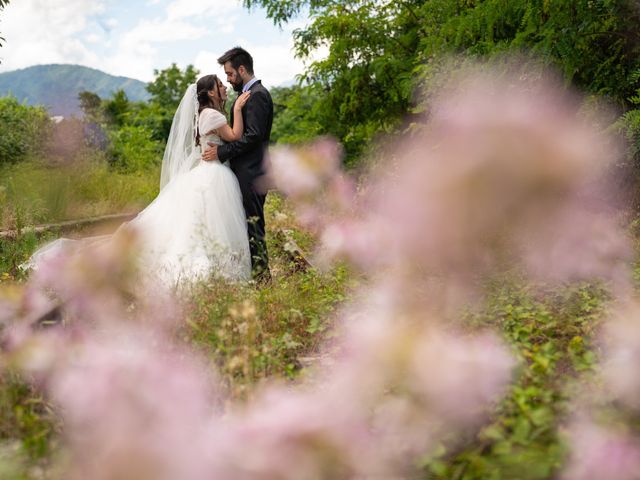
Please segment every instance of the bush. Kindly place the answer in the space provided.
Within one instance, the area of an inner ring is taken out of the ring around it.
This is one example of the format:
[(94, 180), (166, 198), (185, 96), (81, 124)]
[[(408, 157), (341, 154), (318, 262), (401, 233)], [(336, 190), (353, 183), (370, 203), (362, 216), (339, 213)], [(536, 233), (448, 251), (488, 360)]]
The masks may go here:
[(15, 97), (2, 97), (0, 101), (0, 124), (2, 128), (0, 132), (0, 164), (15, 163), (23, 159), (29, 154), (38, 153), (47, 138), (51, 124), (46, 111), (43, 107), (34, 107), (19, 103)]
[(152, 139), (152, 133), (147, 127), (139, 126), (125, 125), (119, 129), (111, 132), (112, 151), (113, 161), (114, 165), (124, 171), (129, 172), (148, 170), (159, 165), (161, 163), (163, 152), (161, 144)]
[(616, 129), (625, 137), (628, 145), (628, 158), (637, 169), (640, 165), (640, 109), (635, 109), (629, 111), (622, 115), (615, 125)]

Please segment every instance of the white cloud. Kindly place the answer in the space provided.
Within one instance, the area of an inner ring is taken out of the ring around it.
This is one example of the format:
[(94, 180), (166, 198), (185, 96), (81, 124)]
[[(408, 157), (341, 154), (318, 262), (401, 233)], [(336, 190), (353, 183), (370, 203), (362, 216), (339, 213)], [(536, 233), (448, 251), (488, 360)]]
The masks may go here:
[(155, 19), (156, 20), (141, 20), (138, 25), (121, 37), (120, 44), (125, 47), (135, 46), (141, 44), (162, 43), (188, 39), (196, 39), (206, 35), (208, 32), (206, 28), (196, 26), (187, 22)]
[(217, 22), (216, 33), (221, 34), (228, 35), (232, 33), (236, 30), (236, 25), (238, 21), (238, 15), (231, 15), (224, 18), (219, 18)]
[(217, 64), (217, 58), (225, 52), (221, 51), (216, 53), (208, 51), (200, 51), (196, 56), (194, 62), (194, 67), (200, 71), (201, 75), (212, 74), (214, 73), (220, 76), (223, 74), (221, 67)]
[(9, 3), (3, 12), (0, 28), (7, 42), (0, 52), (3, 58), (1, 70), (11, 70), (36, 64), (57, 63), (73, 63), (90, 64), (97, 60), (96, 55), (74, 36), (86, 30), (91, 19), (105, 12), (105, 2), (93, 0), (21, 0)]
[(239, 1), (229, 0), (175, 0), (167, 6), (167, 13), (168, 19), (175, 19), (191, 17), (218, 17), (241, 9), (242, 5)]
[[(233, 32), (238, 18), (237, 12), (242, 8), (240, 2), (228, 0), (174, 0), (167, 5), (164, 16), (150, 20), (142, 18), (134, 28), (120, 37), (117, 41), (112, 53), (103, 62), (102, 68), (114, 74), (128, 76), (148, 81), (152, 80), (154, 67), (156, 63), (159, 51), (159, 44), (185, 40), (198, 40), (212, 33), (229, 34)], [(206, 25), (213, 21), (214, 25)], [(207, 23), (203, 21), (206, 17)]]
[(105, 21), (105, 25), (111, 29), (112, 29), (118, 26), (119, 23), (117, 19), (113, 18), (109, 18)]
[(149, 81), (153, 79), (153, 71), (158, 52), (157, 44), (177, 41), (198, 39), (208, 34), (207, 28), (195, 26), (187, 22), (180, 20), (161, 19), (147, 20), (143, 19), (131, 30), (118, 39), (113, 54), (104, 59), (102, 68), (114, 74), (132, 77)]
[(255, 45), (248, 42), (243, 42), (244, 47), (250, 52), (254, 60), (254, 70), (257, 77), (261, 78), (264, 84), (268, 86), (277, 86), (290, 81), (298, 74), (303, 71), (303, 66), (302, 62), (294, 57), (293, 44), (291, 40), (288, 44), (282, 45)]
[[(250, 52), (254, 60), (254, 70), (257, 78), (261, 79), (264, 85), (271, 88), (293, 80), (295, 76), (303, 71), (304, 67), (302, 62), (294, 57), (292, 39), (286, 44), (257, 45), (245, 39), (239, 39), (237, 43)], [(203, 74), (215, 73), (224, 76), (222, 68), (217, 64), (217, 58), (224, 53), (226, 47), (217, 52), (207, 51), (201, 51), (197, 54), (194, 65)]]
[(99, 35), (95, 33), (91, 33), (86, 35), (85, 34), (84, 40), (89, 43), (93, 43), (94, 44), (100, 42), (100, 41), (102, 37)]

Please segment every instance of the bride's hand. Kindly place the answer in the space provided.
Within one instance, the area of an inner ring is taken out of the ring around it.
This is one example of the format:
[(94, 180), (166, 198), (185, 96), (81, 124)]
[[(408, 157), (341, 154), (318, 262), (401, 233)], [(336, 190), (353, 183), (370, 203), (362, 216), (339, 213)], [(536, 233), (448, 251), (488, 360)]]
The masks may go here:
[(250, 92), (248, 91), (243, 93), (237, 98), (237, 99), (234, 105), (234, 109), (237, 113), (239, 111), (243, 108), (247, 101), (250, 96)]

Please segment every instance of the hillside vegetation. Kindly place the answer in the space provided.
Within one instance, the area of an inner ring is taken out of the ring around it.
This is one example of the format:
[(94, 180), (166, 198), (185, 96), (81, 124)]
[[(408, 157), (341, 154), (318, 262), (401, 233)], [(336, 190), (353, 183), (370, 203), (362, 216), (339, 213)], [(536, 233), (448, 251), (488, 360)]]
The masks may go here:
[(119, 90), (123, 90), (130, 99), (136, 101), (145, 101), (149, 99), (149, 93), (145, 90), (146, 84), (138, 80), (110, 75), (98, 70), (78, 65), (39, 65), (15, 71), (0, 73), (0, 96), (12, 96), (31, 105), (45, 106), (50, 115), (73, 116), (80, 116), (82, 112), (78, 98), (80, 92), (88, 90), (94, 92), (104, 98), (108, 98)]

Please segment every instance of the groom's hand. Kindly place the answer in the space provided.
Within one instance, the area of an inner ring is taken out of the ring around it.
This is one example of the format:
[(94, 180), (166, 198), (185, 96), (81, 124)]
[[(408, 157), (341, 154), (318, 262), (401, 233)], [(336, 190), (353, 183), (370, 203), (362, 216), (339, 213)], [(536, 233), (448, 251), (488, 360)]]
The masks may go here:
[(211, 142), (207, 142), (210, 148), (208, 148), (204, 151), (202, 155), (202, 159), (206, 161), (210, 161), (217, 160), (218, 158), (217, 152), (218, 146), (217, 144)]

